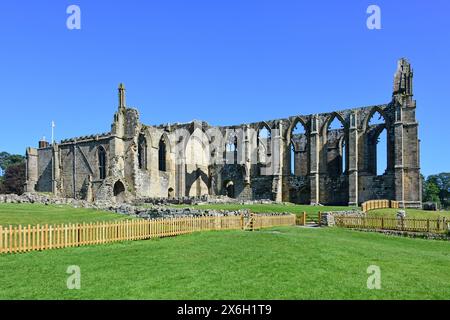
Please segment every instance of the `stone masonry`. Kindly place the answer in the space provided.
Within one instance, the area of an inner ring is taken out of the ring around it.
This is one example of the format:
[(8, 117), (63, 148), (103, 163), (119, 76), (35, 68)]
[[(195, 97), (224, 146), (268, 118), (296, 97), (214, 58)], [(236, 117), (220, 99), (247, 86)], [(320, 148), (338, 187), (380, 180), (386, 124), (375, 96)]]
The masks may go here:
[[(395, 73), (392, 99), (390, 103), (320, 114), (297, 115), (286, 118), (238, 125), (217, 127), (201, 121), (151, 126), (140, 123), (138, 110), (126, 105), (125, 87), (121, 84), (118, 90), (119, 101), (110, 132), (63, 140), (58, 143), (39, 142), (39, 148), (27, 148), (27, 173), (26, 192), (51, 192), (56, 196), (90, 201), (109, 200), (120, 202), (153, 197), (178, 198), (182, 197), (225, 196), (242, 200), (268, 200), (310, 204), (357, 205), (367, 200), (384, 199), (399, 201), (401, 207), (421, 207), (420, 153), (417, 122), (415, 117), (416, 103), (413, 99), (413, 71), (407, 59), (400, 59)], [(383, 174), (377, 176), (377, 144), (382, 130), (387, 132), (387, 168)], [(330, 125), (336, 118), (341, 124), (341, 128), (330, 129)], [(375, 116), (383, 119), (383, 123), (371, 124), (370, 120)]]

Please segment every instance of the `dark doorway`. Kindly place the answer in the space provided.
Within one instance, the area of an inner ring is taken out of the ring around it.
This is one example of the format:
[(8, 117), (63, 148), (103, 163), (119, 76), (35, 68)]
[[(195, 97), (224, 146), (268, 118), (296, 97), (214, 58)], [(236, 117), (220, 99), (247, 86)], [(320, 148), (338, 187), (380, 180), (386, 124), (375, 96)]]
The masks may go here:
[(228, 181), (230, 180), (224, 182), (225, 187), (226, 195), (230, 198), (235, 198), (235, 192), (234, 185), (233, 181)]
[(113, 194), (116, 199), (117, 202), (124, 202), (125, 200), (125, 189), (124, 185), (121, 181), (117, 181), (114, 185), (113, 190)]

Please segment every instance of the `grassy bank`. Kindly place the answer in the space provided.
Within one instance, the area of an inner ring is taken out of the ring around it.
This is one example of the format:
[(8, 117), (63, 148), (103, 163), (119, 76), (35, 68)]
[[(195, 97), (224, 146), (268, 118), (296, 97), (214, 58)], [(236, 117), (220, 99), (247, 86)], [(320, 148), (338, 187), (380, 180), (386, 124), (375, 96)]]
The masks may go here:
[[(450, 242), (434, 241), (387, 236), (379, 234), (329, 228), (280, 227), (253, 232), (238, 231), (206, 232), (164, 239), (140, 241), (21, 254), (0, 256), (0, 299), (388, 299), (450, 299), (450, 274), (447, 269), (450, 264)], [(78, 265), (81, 271), (81, 290), (70, 290), (66, 288), (67, 268), (71, 265)], [(368, 276), (367, 267), (375, 264), (381, 268), (381, 290), (369, 290), (366, 285)]]
[(49, 224), (93, 222), (98, 221), (108, 221), (129, 218), (119, 214), (92, 209), (74, 208), (70, 206), (62, 205), (25, 204), (0, 204), (0, 225), (16, 225), (20, 224), (24, 225)]

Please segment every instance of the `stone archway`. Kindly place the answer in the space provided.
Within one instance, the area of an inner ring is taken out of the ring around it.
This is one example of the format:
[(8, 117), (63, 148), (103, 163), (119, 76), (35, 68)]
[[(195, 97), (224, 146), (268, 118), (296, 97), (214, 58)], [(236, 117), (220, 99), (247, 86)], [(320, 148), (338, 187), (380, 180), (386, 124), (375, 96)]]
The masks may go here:
[(226, 191), (226, 195), (230, 198), (235, 198), (235, 195), (234, 182), (230, 180), (226, 180), (224, 183), (225, 191)]
[(125, 188), (124, 184), (120, 181), (117, 181), (114, 185), (113, 190), (113, 194), (116, 200), (116, 202), (120, 203), (125, 201)]

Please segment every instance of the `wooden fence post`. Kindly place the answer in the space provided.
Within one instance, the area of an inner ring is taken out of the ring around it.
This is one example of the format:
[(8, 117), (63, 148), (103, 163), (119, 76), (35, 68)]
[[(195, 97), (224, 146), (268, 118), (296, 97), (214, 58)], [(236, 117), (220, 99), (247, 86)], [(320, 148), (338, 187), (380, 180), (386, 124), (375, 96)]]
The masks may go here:
[(3, 253), (3, 228), (0, 224), (0, 253)]
[(306, 212), (303, 212), (303, 219), (302, 223), (303, 221), (303, 226), (307, 225), (306, 224)]
[(318, 213), (318, 222), (319, 228), (321, 226), (322, 214), (320, 210)]

